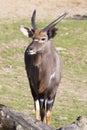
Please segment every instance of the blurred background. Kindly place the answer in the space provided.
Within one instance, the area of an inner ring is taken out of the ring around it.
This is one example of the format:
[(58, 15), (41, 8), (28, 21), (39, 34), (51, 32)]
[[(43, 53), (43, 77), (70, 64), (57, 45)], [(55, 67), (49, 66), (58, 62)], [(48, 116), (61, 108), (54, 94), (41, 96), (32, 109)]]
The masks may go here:
[(42, 19), (40, 20), (54, 18), (62, 13), (66, 11), (71, 10), (70, 14), (69, 15), (71, 16), (76, 14), (87, 15), (87, 0), (43, 0), (45, 1), (41, 0), (4, 0), (0, 0), (0, 18), (11, 18), (11, 19), (31, 17), (31, 14), (34, 9), (36, 9), (38, 14), (38, 19)]

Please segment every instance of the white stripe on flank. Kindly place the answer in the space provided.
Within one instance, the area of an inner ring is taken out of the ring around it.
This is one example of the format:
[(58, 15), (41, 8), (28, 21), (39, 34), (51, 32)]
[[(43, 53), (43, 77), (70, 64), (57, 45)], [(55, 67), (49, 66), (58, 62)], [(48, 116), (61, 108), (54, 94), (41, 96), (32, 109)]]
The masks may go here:
[(55, 76), (55, 71), (52, 75), (51, 73), (50, 80), (54, 78)]
[(52, 73), (50, 77), (49, 83), (50, 85), (51, 80), (55, 77), (55, 73), (56, 72)]

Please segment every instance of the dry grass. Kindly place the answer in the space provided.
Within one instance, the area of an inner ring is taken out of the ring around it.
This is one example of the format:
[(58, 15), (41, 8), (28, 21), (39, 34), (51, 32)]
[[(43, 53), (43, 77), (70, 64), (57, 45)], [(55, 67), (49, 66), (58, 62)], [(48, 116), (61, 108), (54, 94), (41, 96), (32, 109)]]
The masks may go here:
[[(58, 47), (65, 48), (61, 51), (59, 51), (63, 59), (64, 63), (63, 75), (60, 86), (57, 93), (56, 99), (53, 110), (52, 123), (51, 125), (57, 128), (65, 124), (68, 124), (75, 120), (77, 116), (82, 115), (87, 115), (87, 52), (87, 39), (86, 41), (87, 33), (87, 21), (85, 20), (77, 20), (79, 21), (72, 20), (68, 20), (58, 24), (59, 30), (58, 34), (57, 35), (54, 40), (55, 45), (58, 49)], [(26, 20), (22, 20), (15, 22), (10, 22), (6, 23), (0, 21), (0, 27), (1, 31), (0, 40), (0, 89), (0, 103), (4, 104), (18, 111), (29, 114), (32, 116), (35, 116), (33, 101), (29, 87), (24, 65), (24, 51), (28, 44), (28, 39), (24, 37), (23, 36), (19, 30), (19, 25), (24, 24), (24, 25), (28, 25), (28, 21)], [(39, 27), (43, 26), (44, 27), (46, 23), (47, 22), (41, 22), (43, 23), (38, 23)]]
[(0, 0), (0, 18), (4, 18), (8, 19), (9, 18), (13, 20), (13, 19), (17, 19), (22, 18), (31, 17), (31, 15), (34, 9), (37, 9), (38, 17), (36, 17), (40, 20), (54, 18), (64, 12), (68, 10), (72, 10), (71, 11), (69, 15), (78, 14), (86, 14), (87, 16), (87, 0), (44, 0), (44, 2), (41, 0), (13, 0)]

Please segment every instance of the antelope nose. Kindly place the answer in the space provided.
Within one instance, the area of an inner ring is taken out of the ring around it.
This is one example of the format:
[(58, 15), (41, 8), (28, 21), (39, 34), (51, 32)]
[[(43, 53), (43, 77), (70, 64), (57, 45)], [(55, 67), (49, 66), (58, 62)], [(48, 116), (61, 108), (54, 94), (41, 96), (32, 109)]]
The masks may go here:
[(29, 52), (33, 51), (33, 49), (34, 48), (30, 47), (27, 49), (27, 53), (31, 53)]
[(31, 45), (28, 50), (28, 54), (32, 55), (36, 54), (36, 53), (33, 47)]

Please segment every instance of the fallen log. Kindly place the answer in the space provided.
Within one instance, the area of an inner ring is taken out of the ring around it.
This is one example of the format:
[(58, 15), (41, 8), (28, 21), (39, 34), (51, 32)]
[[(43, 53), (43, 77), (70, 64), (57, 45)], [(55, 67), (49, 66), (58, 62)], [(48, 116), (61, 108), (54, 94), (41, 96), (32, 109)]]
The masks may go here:
[(70, 124), (65, 126), (58, 129), (56, 130), (87, 130), (87, 118), (82, 116), (79, 116), (76, 120), (76, 121)]
[(55, 129), (43, 123), (42, 122), (32, 118), (29, 116), (23, 115), (25, 114), (18, 113), (3, 105), (0, 105), (0, 130), (55, 130)]
[[(45, 124), (38, 120), (32, 118), (32, 117), (24, 115), (25, 114), (19, 113), (18, 113), (5, 106), (1, 104), (0, 105), (0, 130), (55, 130), (55, 129)], [(78, 117), (75, 122), (72, 123), (63, 127), (56, 129), (59, 130), (87, 130), (87, 118), (85, 117)]]

